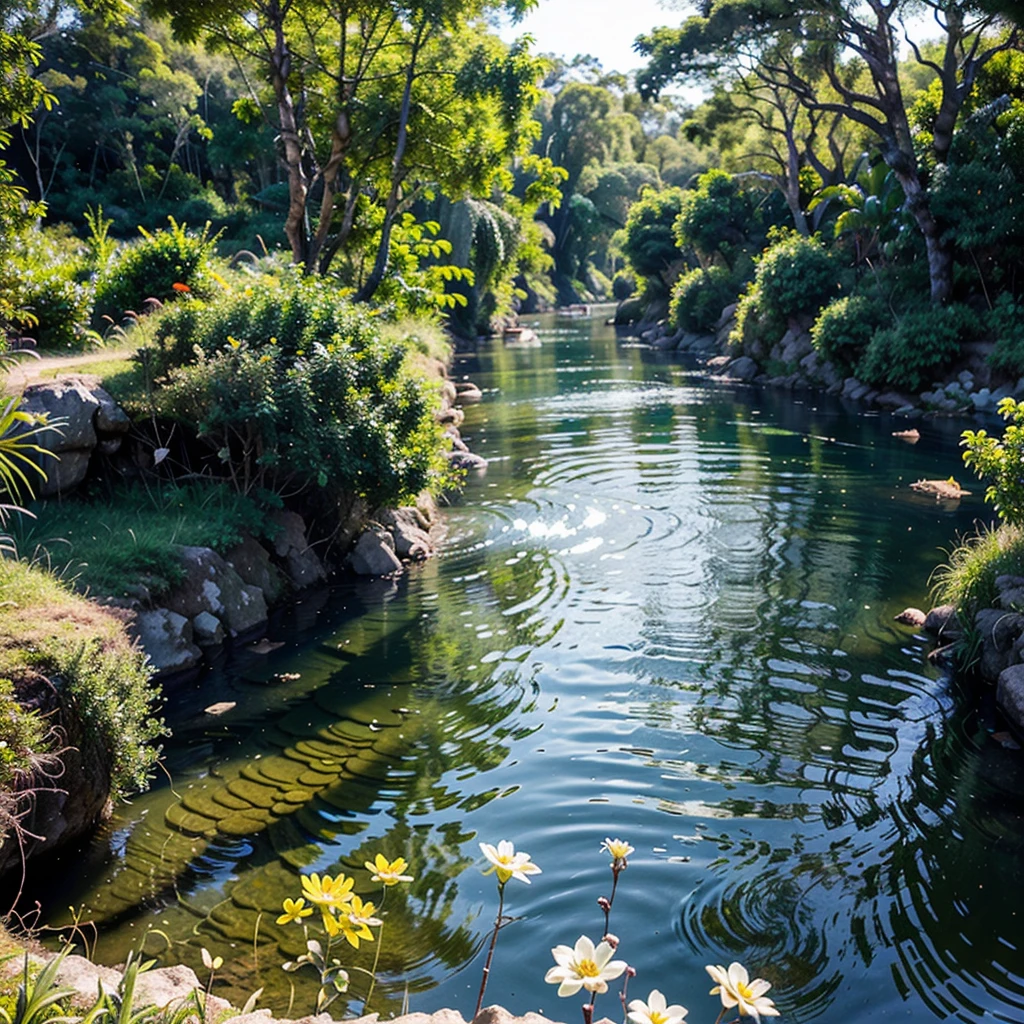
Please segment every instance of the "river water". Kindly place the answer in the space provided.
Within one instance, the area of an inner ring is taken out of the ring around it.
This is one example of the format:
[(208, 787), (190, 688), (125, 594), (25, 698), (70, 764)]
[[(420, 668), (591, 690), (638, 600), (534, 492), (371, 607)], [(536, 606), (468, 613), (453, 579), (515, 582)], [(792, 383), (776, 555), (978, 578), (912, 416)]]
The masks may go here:
[[(119, 810), (108, 828), (29, 886), (51, 925), (66, 924), (70, 905), (98, 927), (95, 956), (114, 963), (147, 933), (147, 951), (200, 968), (200, 947), (226, 958), (213, 991), (240, 999), (263, 984), (265, 1006), (309, 1013), (312, 975), (284, 975), (278, 964), (302, 951), (301, 927), (275, 925), (283, 897), (298, 895), (298, 872), (354, 873), (357, 893), (380, 902), (362, 863), (378, 851), (408, 858), (415, 883), (388, 891), (374, 1011), (458, 1009), (471, 1016), (497, 900), (494, 878), (482, 876), (478, 841), (512, 840), (544, 870), (530, 884), (508, 883), (506, 911), (518, 919), (501, 930), (487, 1001), (575, 1022), (581, 999), (560, 1000), (544, 980), (552, 946), (604, 931), (596, 897), (610, 894), (611, 872), (600, 841), (621, 836), (635, 847), (611, 911), (621, 955), (637, 968), (631, 998), (657, 987), (700, 1022), (717, 1016), (703, 965), (740, 960), (768, 981), (787, 1021), (1020, 1020), (1024, 1014), (1022, 757), (991, 739), (992, 721), (926, 661), (927, 641), (891, 620), (907, 604), (927, 607), (928, 575), (953, 537), (985, 512), (978, 495), (950, 508), (908, 490), (914, 479), (962, 474), (955, 440), (965, 423), (925, 422), (917, 446), (890, 436), (907, 424), (822, 398), (708, 382), (682, 361), (618, 339), (601, 321), (540, 318), (541, 349), (515, 349), (491, 342), (455, 366), (484, 389), (484, 403), (468, 409), (463, 432), (490, 463), (449, 509), (442, 554), (398, 580), (343, 584), (306, 599), (270, 625), (271, 651), (238, 650), (169, 700), (168, 779)], [(376, 944), (340, 953), (346, 965), (370, 969)], [(367, 980), (355, 970), (349, 1012), (361, 1011)], [(599, 998), (596, 1015), (622, 1016), (613, 994)], [(199, 710), (220, 700), (236, 706), (216, 719)]]

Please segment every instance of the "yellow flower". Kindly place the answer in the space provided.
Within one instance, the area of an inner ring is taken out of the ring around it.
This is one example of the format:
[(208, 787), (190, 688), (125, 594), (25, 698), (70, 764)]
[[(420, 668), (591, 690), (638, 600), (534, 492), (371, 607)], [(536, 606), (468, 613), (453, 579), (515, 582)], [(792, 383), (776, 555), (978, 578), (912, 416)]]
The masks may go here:
[(302, 875), (301, 880), (304, 896), (313, 904), (319, 906), (321, 910), (330, 909), (342, 909), (353, 897), (351, 892), (355, 880), (340, 874), (335, 880), (330, 875), (325, 875), (322, 880), (317, 873), (308, 876)]
[(779, 1012), (775, 1007), (772, 1000), (763, 995), (771, 988), (771, 984), (761, 978), (750, 981), (747, 970), (737, 962), (733, 962), (727, 970), (720, 965), (709, 965), (705, 968), (716, 984), (709, 994), (720, 995), (724, 1010), (736, 1007), (741, 1016), (749, 1016), (759, 1019), (766, 1016), (779, 1016)]
[(626, 842), (617, 838), (616, 839), (606, 838), (601, 845), (601, 849), (607, 852), (613, 859), (613, 867), (624, 868), (626, 865), (626, 859), (634, 852), (634, 848)]
[(276, 919), (276, 924), (283, 925), (298, 921), (302, 918), (310, 916), (313, 912), (313, 907), (305, 907), (305, 899), (301, 897), (295, 901), (287, 897), (283, 902), (284, 913)]
[(540, 867), (531, 862), (530, 855), (524, 852), (516, 853), (512, 842), (503, 839), (496, 847), (487, 843), (479, 843), (480, 849), (491, 865), (482, 873), (489, 874), (496, 871), (499, 883), (503, 885), (512, 877), (529, 884), (530, 880), (527, 875), (533, 873), (541, 873)]
[(400, 856), (390, 863), (383, 854), (377, 853), (374, 862), (365, 862), (366, 869), (372, 873), (372, 881), (381, 882), (386, 886), (390, 887), (402, 882), (413, 882), (413, 876), (404, 874), (408, 866), (406, 860)]
[(374, 937), (369, 926), (379, 926), (382, 922), (377, 918), (373, 916), (376, 909), (372, 903), (368, 901), (364, 903), (359, 896), (353, 896), (348, 912), (341, 915), (336, 922), (337, 928), (353, 948), (358, 949), (360, 940), (372, 941)]

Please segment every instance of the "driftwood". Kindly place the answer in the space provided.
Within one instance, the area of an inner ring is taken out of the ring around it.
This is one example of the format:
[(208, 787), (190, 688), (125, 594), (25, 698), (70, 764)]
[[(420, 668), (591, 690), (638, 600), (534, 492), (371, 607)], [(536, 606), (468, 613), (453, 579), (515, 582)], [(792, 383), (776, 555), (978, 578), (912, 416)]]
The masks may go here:
[(957, 500), (964, 496), (968, 496), (971, 492), (965, 490), (951, 477), (946, 480), (920, 480), (910, 485), (912, 490), (922, 493), (935, 495), (936, 500)]

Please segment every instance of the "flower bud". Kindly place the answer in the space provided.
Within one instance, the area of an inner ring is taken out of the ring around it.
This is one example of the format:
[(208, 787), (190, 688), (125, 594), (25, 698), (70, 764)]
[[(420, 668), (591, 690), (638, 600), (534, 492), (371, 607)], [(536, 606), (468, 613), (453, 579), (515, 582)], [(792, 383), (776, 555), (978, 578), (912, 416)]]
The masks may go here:
[(618, 937), (612, 933), (608, 933), (603, 936), (602, 940), (612, 947), (613, 950), (617, 948), (620, 941)]
[(600, 908), (607, 913), (611, 907), (611, 903), (606, 897), (602, 896), (597, 899), (597, 903)]
[(635, 978), (637, 973), (635, 968), (631, 966), (627, 966), (626, 970), (626, 974), (627, 978)]

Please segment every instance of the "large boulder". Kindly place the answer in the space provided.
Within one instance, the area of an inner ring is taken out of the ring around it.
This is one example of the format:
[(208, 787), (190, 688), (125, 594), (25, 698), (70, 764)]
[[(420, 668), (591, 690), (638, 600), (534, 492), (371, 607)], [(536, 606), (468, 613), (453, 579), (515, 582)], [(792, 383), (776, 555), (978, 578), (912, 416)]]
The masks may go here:
[(273, 542), (274, 551), (285, 574), (295, 589), (303, 589), (326, 580), (327, 574), (322, 562), (307, 540), (305, 521), (297, 513), (281, 510), (271, 514), (270, 521), (277, 529)]
[(999, 675), (997, 683), (996, 697), (997, 703), (1010, 722), (1020, 731), (1024, 733), (1024, 665), (1018, 664), (1005, 668)]
[(429, 524), (422, 512), (417, 507), (404, 507), (385, 510), (380, 515), (380, 522), (391, 532), (394, 542), (395, 552), (399, 558), (407, 558), (414, 561), (424, 560), (433, 554), (434, 547), (428, 532)]
[(924, 624), (925, 631), (941, 639), (951, 641), (958, 638), (962, 634), (962, 630), (955, 605), (945, 604), (933, 608), (927, 613)]
[(185, 579), (171, 590), (164, 599), (165, 607), (192, 620), (202, 612), (208, 612), (222, 622), (231, 636), (237, 636), (251, 631), (266, 621), (268, 613), (263, 591), (257, 586), (245, 583), (239, 573), (226, 562), (224, 558), (208, 547), (182, 547), (177, 549), (186, 573)]
[(189, 669), (197, 665), (202, 659), (202, 652), (193, 642), (192, 626), (188, 618), (166, 608), (158, 608), (139, 612), (129, 627), (129, 631), (145, 652), (157, 673), (170, 673)]
[(371, 527), (361, 534), (348, 558), (348, 564), (351, 570), (358, 575), (369, 576), (385, 576), (402, 571), (402, 565), (395, 551), (395, 541), (388, 531), (379, 527)]
[(273, 563), (269, 551), (252, 537), (245, 537), (242, 541), (225, 553), (225, 560), (239, 575), (245, 583), (259, 587), (263, 593), (268, 605), (273, 606), (281, 600), (285, 590), (285, 581), (281, 573)]
[(1024, 631), (1024, 616), (995, 609), (987, 608), (979, 611), (975, 617), (975, 628), (979, 634), (981, 645), (981, 653), (979, 669), (983, 678), (995, 682), (1003, 670), (1009, 666), (1013, 657), (1015, 643)]
[(747, 356), (741, 356), (734, 360), (725, 368), (723, 376), (729, 379), (747, 382), (751, 381), (758, 374), (759, 370), (757, 363), (751, 358)]

